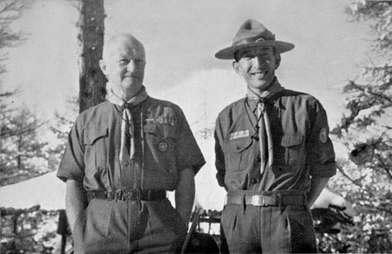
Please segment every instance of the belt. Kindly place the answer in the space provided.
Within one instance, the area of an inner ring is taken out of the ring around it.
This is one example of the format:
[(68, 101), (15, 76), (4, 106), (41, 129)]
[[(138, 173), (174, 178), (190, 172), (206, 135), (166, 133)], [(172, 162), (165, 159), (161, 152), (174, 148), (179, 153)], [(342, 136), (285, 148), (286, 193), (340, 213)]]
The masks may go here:
[(278, 193), (280, 192), (274, 193), (269, 193), (267, 194), (263, 193), (257, 194), (249, 194), (245, 193), (239, 194), (233, 193), (235, 194), (229, 192), (227, 196), (227, 204), (236, 204), (249, 205), (261, 207), (276, 206), (274, 207), (297, 206), (307, 206), (307, 201), (305, 193)]
[(126, 190), (106, 191), (88, 191), (87, 194), (88, 200), (90, 200), (94, 198), (111, 200), (132, 201), (156, 201), (165, 199), (167, 197), (166, 192), (165, 190), (158, 190), (150, 189), (146, 190), (136, 189), (124, 189)]

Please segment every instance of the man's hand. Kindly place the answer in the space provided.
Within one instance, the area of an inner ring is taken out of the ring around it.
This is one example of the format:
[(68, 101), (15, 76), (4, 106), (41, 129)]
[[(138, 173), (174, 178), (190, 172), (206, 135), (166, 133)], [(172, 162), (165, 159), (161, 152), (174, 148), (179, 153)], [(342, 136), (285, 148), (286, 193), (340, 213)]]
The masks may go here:
[(72, 231), (73, 234), (73, 231), (76, 221), (83, 212), (85, 208), (87, 205), (87, 197), (86, 192), (83, 187), (83, 184), (71, 179), (69, 179), (66, 183), (66, 197), (65, 199), (67, 216), (71, 231)]
[(175, 193), (175, 205), (177, 210), (181, 216), (185, 224), (188, 226), (189, 220), (191, 214), (195, 196), (195, 183), (194, 178), (195, 174), (193, 170), (188, 168), (181, 171), (180, 175), (180, 179), (177, 186)]

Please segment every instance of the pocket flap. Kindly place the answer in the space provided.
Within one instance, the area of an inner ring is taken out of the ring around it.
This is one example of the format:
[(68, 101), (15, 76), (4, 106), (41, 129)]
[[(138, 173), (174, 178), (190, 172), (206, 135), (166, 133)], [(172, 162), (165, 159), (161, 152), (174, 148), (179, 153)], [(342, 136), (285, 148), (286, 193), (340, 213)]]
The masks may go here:
[(96, 140), (100, 139), (102, 137), (107, 137), (108, 135), (108, 128), (106, 127), (102, 127), (104, 128), (95, 128), (85, 132), (85, 144), (88, 145), (92, 145), (94, 144)]
[(290, 133), (284, 134), (284, 136), (282, 138), (281, 145), (285, 147), (290, 147), (302, 144), (304, 139), (304, 136), (300, 133), (296, 132), (294, 133)]
[(249, 147), (252, 143), (253, 139), (251, 138), (239, 138), (241, 139), (236, 139), (225, 142), (225, 148), (227, 152), (234, 153), (239, 153), (243, 151)]
[(162, 124), (151, 123), (144, 125), (144, 127), (143, 128), (145, 133), (153, 134), (154, 135), (161, 138), (170, 138), (175, 139), (176, 137), (175, 133), (175, 129), (173, 126), (166, 124)]

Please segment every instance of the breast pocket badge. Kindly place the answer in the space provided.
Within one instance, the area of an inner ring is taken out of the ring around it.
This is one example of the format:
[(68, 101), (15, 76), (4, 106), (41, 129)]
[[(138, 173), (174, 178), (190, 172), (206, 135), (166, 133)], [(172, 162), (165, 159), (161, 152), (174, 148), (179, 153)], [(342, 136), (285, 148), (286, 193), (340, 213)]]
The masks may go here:
[(160, 141), (157, 146), (158, 150), (161, 152), (166, 152), (168, 149), (168, 143), (165, 141)]

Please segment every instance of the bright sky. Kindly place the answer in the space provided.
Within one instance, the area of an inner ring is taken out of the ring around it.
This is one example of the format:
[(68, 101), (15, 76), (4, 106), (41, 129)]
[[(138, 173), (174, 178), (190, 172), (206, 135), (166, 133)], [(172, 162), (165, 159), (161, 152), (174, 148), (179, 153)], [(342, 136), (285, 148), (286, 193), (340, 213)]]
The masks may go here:
[[(262, 0), (200, 0), (196, 1), (172, 0), (106, 0), (106, 35), (128, 32), (133, 33), (145, 46), (147, 53), (145, 84), (149, 93), (154, 96), (173, 101), (182, 107), (195, 133), (204, 127), (212, 127), (218, 113), (223, 107), (245, 95), (246, 86), (243, 80), (235, 75), (231, 67), (231, 61), (216, 60), (213, 55), (219, 50), (230, 45), (235, 34), (244, 20), (252, 18), (261, 22), (275, 34), (277, 39), (294, 43), (295, 49), (282, 55), (282, 63), (277, 72), (277, 76), (284, 87), (309, 93), (318, 98), (327, 110), (331, 126), (338, 121), (343, 111), (341, 91), (347, 80), (356, 76), (359, 72), (358, 64), (364, 60), (369, 41), (366, 26), (348, 22), (348, 17), (343, 10), (352, 0)], [(33, 6), (14, 25), (16, 29), (20, 29), (26, 33), (26, 41), (10, 51), (9, 60), (5, 63), (8, 71), (3, 78), (3, 88), (21, 88), (23, 92), (20, 96), (15, 98), (15, 104), (25, 103), (49, 116), (56, 110), (63, 110), (69, 97), (78, 93), (77, 41), (77, 29), (75, 25), (78, 18), (78, 13), (71, 1), (57, 0), (36, 0)], [(213, 171), (202, 170), (197, 183), (201, 196), (222, 195), (219, 191), (202, 187), (216, 185)], [(213, 168), (213, 144), (208, 140), (200, 142), (208, 162), (207, 168)], [(215, 208), (219, 209), (221, 204), (215, 202)], [(211, 183), (206, 183), (204, 179), (209, 179)]]
[[(328, 111), (333, 122), (340, 117), (342, 108), (340, 93), (343, 85), (358, 72), (357, 64), (363, 59), (366, 48), (366, 28), (355, 23), (349, 23), (343, 8), (349, 4), (350, 0), (317, 1), (311, 0), (263, 0), (245, 0), (202, 0), (194, 1), (172, 0), (161, 1), (157, 0), (132, 1), (126, 0), (106, 0), (106, 35), (122, 32), (131, 32), (144, 43), (147, 51), (147, 62), (145, 84), (151, 95), (158, 95), (170, 93), (169, 97), (181, 90), (192, 91), (193, 97), (202, 99), (199, 95), (200, 89), (206, 93), (213, 93), (217, 100), (223, 100), (222, 105), (230, 104), (229, 99), (241, 97), (244, 93), (229, 95), (232, 90), (244, 89), (245, 85), (241, 79), (236, 79), (231, 68), (231, 62), (215, 59), (214, 54), (219, 50), (231, 44), (232, 39), (243, 21), (249, 17), (260, 21), (276, 34), (277, 39), (294, 43), (296, 46), (294, 50), (282, 56), (282, 63), (277, 74), (284, 87), (308, 92), (320, 99)], [(78, 17), (77, 10), (72, 6), (71, 1), (53, 0), (38, 0), (14, 26), (27, 34), (27, 40), (18, 47), (13, 49), (9, 55), (10, 59), (6, 64), (8, 72), (4, 79), (4, 87), (21, 87), (24, 93), (16, 99), (16, 102), (24, 101), (50, 114), (55, 109), (63, 109), (66, 99), (71, 95), (76, 95), (78, 90), (77, 45), (75, 23)], [(187, 104), (187, 99), (177, 95), (179, 106)], [(209, 101), (203, 102), (215, 107), (216, 103)]]

